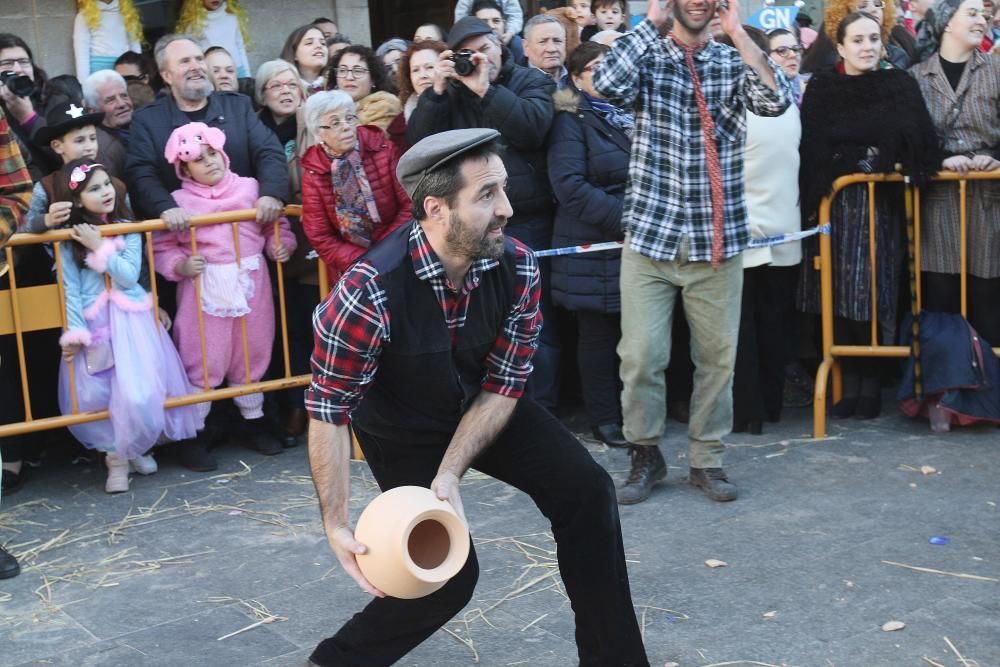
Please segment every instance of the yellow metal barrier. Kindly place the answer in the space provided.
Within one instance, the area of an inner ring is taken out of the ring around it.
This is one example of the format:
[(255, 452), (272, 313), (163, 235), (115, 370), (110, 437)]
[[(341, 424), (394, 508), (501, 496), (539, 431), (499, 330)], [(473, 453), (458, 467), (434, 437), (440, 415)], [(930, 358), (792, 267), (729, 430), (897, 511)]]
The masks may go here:
[[(814, 269), (820, 271), (822, 338), (823, 359), (816, 373), (814, 396), (814, 438), (826, 437), (826, 395), (828, 382), (832, 384), (832, 398), (834, 403), (840, 400), (842, 388), (839, 358), (847, 357), (878, 358), (905, 358), (911, 354), (908, 346), (881, 345), (878, 340), (876, 263), (875, 232), (875, 184), (880, 183), (904, 183), (904, 177), (899, 174), (852, 174), (838, 178), (833, 184), (831, 193), (821, 201), (819, 212), (819, 225), (830, 224), (832, 202), (836, 195), (851, 185), (867, 184), (868, 192), (869, 255), (871, 266), (872, 313), (870, 345), (838, 345), (834, 340), (833, 274), (831, 239), (829, 235), (819, 235), (820, 254), (814, 258)], [(954, 172), (942, 172), (933, 177), (936, 182), (958, 182), (960, 201), (960, 286), (961, 312), (964, 317), (967, 313), (967, 182), (977, 180), (1000, 180), (1000, 171), (972, 172), (962, 176)], [(914, 187), (915, 280), (918, 306), (920, 302), (920, 191)], [(1000, 356), (1000, 346), (993, 351)]]
[[(29, 375), (25, 361), (23, 333), (66, 326), (66, 317), (61, 276), (62, 266), (60, 253), (54, 253), (57, 275), (56, 284), (24, 288), (17, 288), (16, 266), (12, 256), (14, 247), (69, 240), (71, 230), (57, 230), (41, 234), (16, 234), (9, 240), (5, 249), (9, 270), (10, 290), (0, 291), (0, 335), (15, 334), (24, 404), (25, 421), (0, 425), (0, 438), (100, 420), (108, 417), (108, 411), (79, 412), (76, 406), (75, 392), (71, 381), (72, 414), (42, 419), (33, 419), (29, 391)], [(231, 398), (251, 393), (273, 391), (308, 386), (310, 375), (291, 376), (284, 290), (284, 272), (282, 264), (275, 262), (279, 298), (278, 311), (284, 368), (283, 377), (239, 386), (207, 390), (167, 400), (165, 404), (167, 408)], [(99, 227), (102, 237), (141, 232), (145, 235), (150, 277), (155, 274), (152, 246), (152, 232), (167, 229), (160, 219), (107, 225)], [(191, 227), (232, 223), (237, 264), (239, 260), (238, 222), (254, 219), (256, 213), (254, 209), (193, 216)], [(329, 290), (325, 262), (318, 261), (320, 293), (323, 297)], [(245, 321), (242, 328), (242, 341), (245, 368), (250, 374)], [(199, 321), (203, 366), (207, 385), (207, 368), (203, 323)], [(154, 318), (159, 308), (155, 280), (151, 280)], [(284, 215), (301, 216), (301, 206), (287, 206)], [(192, 234), (192, 252), (197, 252), (196, 239)], [(196, 279), (196, 290), (200, 287), (200, 279)]]

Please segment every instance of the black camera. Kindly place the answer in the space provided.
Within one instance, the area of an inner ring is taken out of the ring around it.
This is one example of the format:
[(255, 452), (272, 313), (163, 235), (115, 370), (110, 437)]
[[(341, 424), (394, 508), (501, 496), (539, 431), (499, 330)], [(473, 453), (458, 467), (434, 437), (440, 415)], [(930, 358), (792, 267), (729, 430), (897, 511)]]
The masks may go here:
[(0, 72), (0, 80), (8, 89), (13, 94), (18, 97), (27, 97), (33, 93), (34, 89), (34, 81), (28, 76), (18, 74), (12, 71)]
[(453, 62), (455, 71), (459, 76), (467, 76), (475, 72), (476, 66), (472, 59), (475, 52), (470, 49), (461, 49), (453, 54), (450, 58)]

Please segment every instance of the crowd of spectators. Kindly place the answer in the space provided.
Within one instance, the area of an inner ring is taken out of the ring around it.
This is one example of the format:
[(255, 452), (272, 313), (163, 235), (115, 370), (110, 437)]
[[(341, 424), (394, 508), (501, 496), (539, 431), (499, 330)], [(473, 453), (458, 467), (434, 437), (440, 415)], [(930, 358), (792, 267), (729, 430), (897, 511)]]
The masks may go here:
[[(811, 227), (834, 178), (845, 173), (902, 169), (920, 185), (941, 168), (964, 173), (1000, 169), (1000, 27), (991, 0), (923, 0), (908, 3), (908, 14), (888, 0), (827, 0), (820, 28), (761, 31), (711, 18), (707, 48), (683, 43), (698, 10), (630, 18), (625, 0), (575, 0), (528, 17), (517, 0), (461, 0), (448, 28), (429, 23), (378, 44), (357, 43), (322, 16), (291, 31), (277, 56), (252, 68), (246, 12), (235, 0), (185, 0), (177, 30), (141, 54), (132, 0), (84, 1), (74, 27), (75, 73), (50, 77), (24, 38), (0, 33), (0, 141), (1, 185), (18, 184), (17, 202), (0, 207), (3, 240), (16, 231), (39, 233), (81, 223), (70, 191), (98, 167), (107, 173), (131, 219), (162, 218), (168, 229), (156, 238), (156, 267), (137, 259), (138, 283), (146, 290), (157, 280), (162, 327), (171, 327), (193, 387), (202, 387), (200, 351), (187, 320), (199, 307), (185, 280), (233, 260), (225, 238), (214, 260), (210, 230), (197, 235), (207, 249), (190, 252), (191, 192), (218, 201), (221, 178), (245, 179), (256, 220), (244, 225), (281, 226), (280, 238), (260, 237), (260, 263), (283, 262), (291, 371), (306, 375), (312, 346), (310, 315), (319, 302), (317, 261), (335, 281), (358, 257), (412, 218), (414, 204), (396, 178), (396, 167), (406, 148), (435, 133), (467, 127), (498, 130), (512, 214), (505, 231), (534, 250), (624, 240), (626, 248), (540, 260), (543, 327), (527, 392), (554, 415), (578, 393), (594, 436), (610, 446), (630, 446), (633, 467), (620, 502), (641, 502), (666, 471), (655, 445), (662, 434), (667, 404), (687, 406), (670, 414), (690, 423), (694, 470), (714, 470), (700, 483), (715, 500), (736, 497), (721, 468), (720, 437), (731, 430), (758, 433), (788, 405), (803, 405), (812, 393), (800, 357), (808, 357), (810, 316), (820, 308), (815, 240), (745, 251), (748, 241)], [(905, 235), (900, 190), (880, 186), (875, 211), (877, 270), (868, 251), (869, 189), (855, 185), (836, 198), (831, 214), (838, 342), (863, 344), (871, 338), (871, 313), (878, 313), (880, 341), (896, 341), (905, 284)], [(968, 186), (968, 320), (987, 341), (1000, 345), (999, 183), (982, 181)], [(957, 313), (960, 293), (957, 188), (935, 183), (924, 191), (921, 248), (925, 308)], [(248, 425), (266, 417), (269, 427), (248, 426), (252, 446), (268, 456), (299, 444), (308, 422), (301, 390), (286, 390), (266, 402), (246, 395), (236, 401)], [(58, 414), (59, 333), (42, 331), (24, 336), (34, 417)], [(847, 361), (842, 399), (833, 416), (871, 418), (880, 414), (883, 371), (878, 365)], [(269, 324), (253, 331), (253, 381), (283, 371), (270, 364), (276, 282), (241, 265), (231, 275), (249, 271)], [(0, 424), (24, 418), (14, 336), (0, 336)], [(22, 436), (3, 439), (3, 492), (16, 491), (41, 444)], [(51, 246), (36, 245), (16, 252), (17, 287), (55, 283)], [(209, 422), (197, 437), (173, 446), (181, 463), (195, 471), (215, 469), (211, 446), (225, 430)], [(244, 382), (241, 350), (235, 373), (221, 357), (207, 387)], [(671, 359), (692, 358), (685, 380), (663, 381)], [(110, 474), (115, 443), (82, 441), (87, 448), (108, 452)], [(282, 206), (302, 203), (302, 219), (284, 220)], [(688, 350), (676, 332), (688, 319), (692, 333)], [(178, 159), (176, 141), (195, 143), (195, 152)], [(139, 459), (133, 471), (155, 472), (155, 464)], [(224, 270), (203, 273), (205, 285)], [(221, 129), (224, 145), (207, 137)]]

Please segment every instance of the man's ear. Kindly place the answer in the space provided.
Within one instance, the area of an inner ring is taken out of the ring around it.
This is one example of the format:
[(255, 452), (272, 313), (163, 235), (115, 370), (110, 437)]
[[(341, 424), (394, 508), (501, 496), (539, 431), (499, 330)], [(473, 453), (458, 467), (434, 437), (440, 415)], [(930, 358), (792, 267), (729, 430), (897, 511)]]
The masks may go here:
[(431, 196), (424, 197), (423, 205), (427, 219), (437, 222), (446, 218), (446, 207), (442, 198)]

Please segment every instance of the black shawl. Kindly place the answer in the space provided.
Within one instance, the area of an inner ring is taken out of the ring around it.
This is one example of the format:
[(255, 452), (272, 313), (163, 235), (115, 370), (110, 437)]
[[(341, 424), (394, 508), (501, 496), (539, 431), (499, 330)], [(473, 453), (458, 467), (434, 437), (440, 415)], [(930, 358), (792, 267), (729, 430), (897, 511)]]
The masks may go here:
[[(864, 171), (890, 173), (901, 163), (903, 173), (909, 175), (918, 186), (925, 184), (940, 168), (942, 157), (934, 125), (916, 81), (903, 70), (885, 69), (854, 76), (842, 74), (834, 70), (816, 72), (808, 84), (801, 107), (802, 129), (800, 179), (800, 194), (803, 211), (808, 214), (816, 211), (822, 197), (829, 193), (834, 180), (842, 175)], [(877, 153), (867, 170), (858, 165), (868, 157), (869, 147), (877, 148)]]
[(265, 106), (259, 110), (258, 115), (263, 124), (274, 132), (277, 136), (280, 144), (284, 149), (289, 141), (295, 141), (297, 138), (297, 118), (294, 114), (284, 120), (280, 123), (277, 122), (269, 108)]

